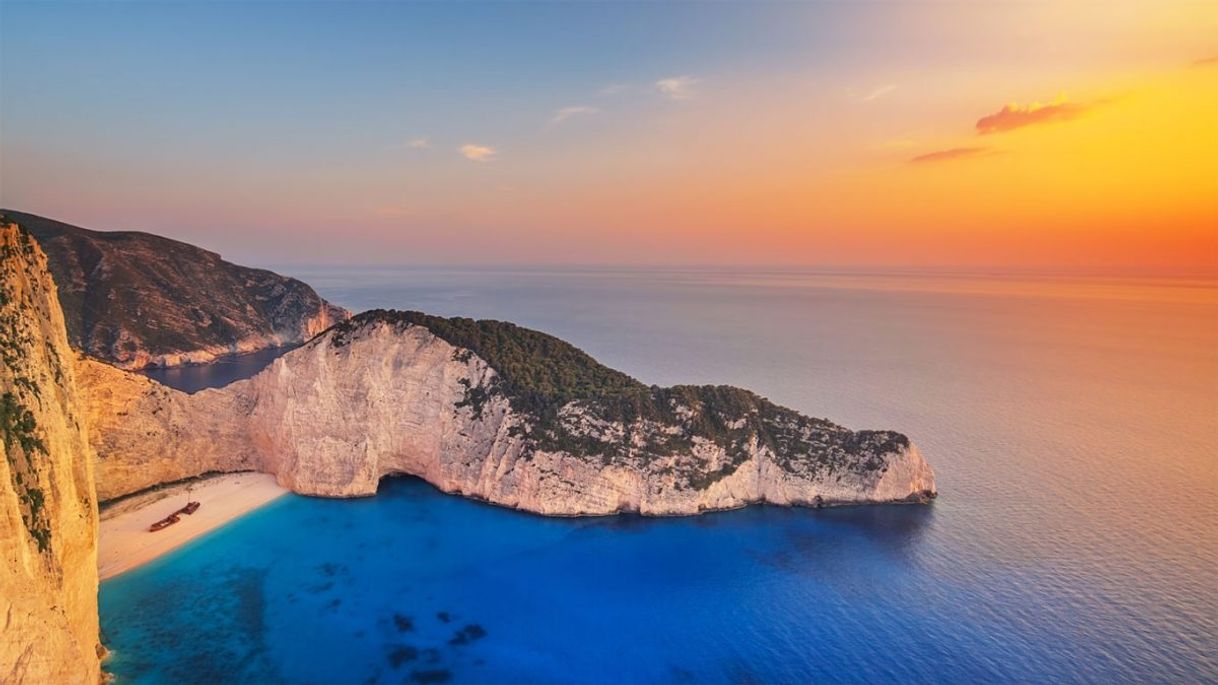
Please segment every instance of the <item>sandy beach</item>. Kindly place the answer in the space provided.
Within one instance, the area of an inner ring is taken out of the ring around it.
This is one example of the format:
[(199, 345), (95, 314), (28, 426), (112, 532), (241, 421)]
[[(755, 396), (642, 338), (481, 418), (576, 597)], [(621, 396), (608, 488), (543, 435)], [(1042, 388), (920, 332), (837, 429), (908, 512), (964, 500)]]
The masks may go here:
[[(278, 485), (273, 475), (250, 472), (220, 475), (138, 495), (107, 508), (101, 515), (98, 563), (100, 580), (105, 580), (148, 562), (203, 534), (276, 499), (290, 491)], [(198, 501), (201, 506), (194, 514), (181, 516), (179, 522), (161, 531), (148, 532), (149, 525), (182, 507), (188, 501)]]

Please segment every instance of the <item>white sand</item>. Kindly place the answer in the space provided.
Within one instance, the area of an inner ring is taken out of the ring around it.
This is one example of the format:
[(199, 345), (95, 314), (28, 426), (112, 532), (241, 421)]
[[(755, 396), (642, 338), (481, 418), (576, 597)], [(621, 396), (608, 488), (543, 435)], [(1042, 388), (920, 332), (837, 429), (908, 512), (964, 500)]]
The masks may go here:
[[(272, 501), (289, 491), (276, 483), (274, 476), (260, 473), (239, 473), (222, 475), (136, 496), (103, 512), (100, 526), (98, 563), (100, 579), (104, 580), (148, 562), (211, 530)], [(181, 515), (178, 523), (156, 532), (148, 532), (149, 526), (185, 505), (189, 501), (198, 501), (201, 507), (192, 515)]]

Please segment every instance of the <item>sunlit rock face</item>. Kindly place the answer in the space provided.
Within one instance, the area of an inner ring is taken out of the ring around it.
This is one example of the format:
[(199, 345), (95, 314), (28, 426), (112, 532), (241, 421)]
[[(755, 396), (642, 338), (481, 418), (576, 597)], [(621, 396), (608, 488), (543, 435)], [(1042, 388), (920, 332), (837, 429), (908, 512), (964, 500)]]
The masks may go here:
[(337, 326), (280, 358), (254, 378), (189, 396), (91, 361), (83, 371), (99, 458), (99, 489), (105, 499), (202, 472), (255, 469), (276, 474), (280, 483), (302, 494), (336, 497), (373, 495), (382, 476), (414, 474), (446, 491), (546, 515), (591, 515), (631, 512), (653, 515), (682, 515), (759, 503), (814, 506), (850, 503), (926, 501), (935, 495), (933, 471), (905, 436), (887, 431), (849, 431), (828, 421), (806, 417), (734, 387), (651, 388), (603, 366), (561, 340), (509, 324), (428, 317), (417, 313), (369, 312)]
[(77, 375), (85, 404), (92, 442), (97, 454), (97, 494), (101, 502), (151, 487), (215, 471), (231, 472), (260, 469), (262, 464), (250, 444), (247, 421), (243, 414), (248, 407), (231, 394), (210, 389), (190, 396), (159, 384), (143, 375), (125, 371), (92, 359), (82, 358), (77, 361)]
[(223, 260), (218, 254), (178, 241), (140, 232), (98, 232), (11, 210), (6, 214), (34, 235), (48, 255), (50, 268), (57, 283), (71, 344), (90, 355), (126, 369), (208, 362), (224, 355), (249, 352), (302, 342), (350, 316), (348, 312), (323, 300), (306, 283), (265, 270), (242, 267)]
[(0, 221), (0, 411), (5, 458), (0, 464), (0, 682), (7, 684), (95, 683), (99, 680), (96, 547), (97, 507), (93, 484), (93, 456), (77, 392), (73, 359), (55, 286), (47, 269), (46, 257), (31, 236), (13, 224)]

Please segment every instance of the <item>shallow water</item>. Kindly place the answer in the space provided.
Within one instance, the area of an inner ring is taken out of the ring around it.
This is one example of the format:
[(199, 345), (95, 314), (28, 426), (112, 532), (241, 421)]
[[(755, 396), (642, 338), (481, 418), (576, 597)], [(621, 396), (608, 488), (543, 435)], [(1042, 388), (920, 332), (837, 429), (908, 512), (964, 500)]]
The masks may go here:
[[(288, 497), (102, 589), (102, 626), (117, 655), (112, 666), (127, 682), (411, 682), (448, 677), (453, 682), (1022, 682), (1047, 679), (1075, 682), (1218, 682), (1218, 289), (1212, 281), (727, 272), (313, 269), (295, 272), (327, 297), (353, 309), (382, 306), (507, 319), (557, 334), (648, 383), (723, 382), (750, 387), (780, 403), (857, 428), (895, 428), (909, 434), (936, 467), (941, 498), (931, 507), (895, 506), (818, 511), (759, 508), (679, 520), (608, 519), (551, 520), (447, 497), (414, 480), (386, 481), (375, 500), (333, 501)], [(452, 643), (457, 630), (474, 623), (486, 634)], [(393, 614), (409, 619), (411, 630), (398, 630)]]

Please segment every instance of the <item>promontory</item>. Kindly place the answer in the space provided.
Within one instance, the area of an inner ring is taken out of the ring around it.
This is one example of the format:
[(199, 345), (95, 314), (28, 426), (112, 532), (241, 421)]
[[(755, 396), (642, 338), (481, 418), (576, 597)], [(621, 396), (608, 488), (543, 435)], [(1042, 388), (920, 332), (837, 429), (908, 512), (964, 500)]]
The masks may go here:
[(748, 391), (726, 386), (650, 387), (602, 365), (578, 349), (554, 337), (505, 322), (439, 318), (416, 312), (375, 310), (339, 324), (278, 359), (253, 378), (189, 395), (95, 361), (84, 361), (79, 374), (98, 452), (98, 494), (103, 500), (205, 472), (255, 469), (276, 474), (281, 484), (303, 494), (343, 498), (374, 494), (381, 477), (397, 474), (417, 475), (443, 490), (546, 515), (591, 515), (631, 512), (653, 515), (682, 515), (759, 503), (815, 506), (850, 503), (924, 501), (935, 495), (933, 472), (906, 436), (890, 431), (854, 431), (780, 407)]

